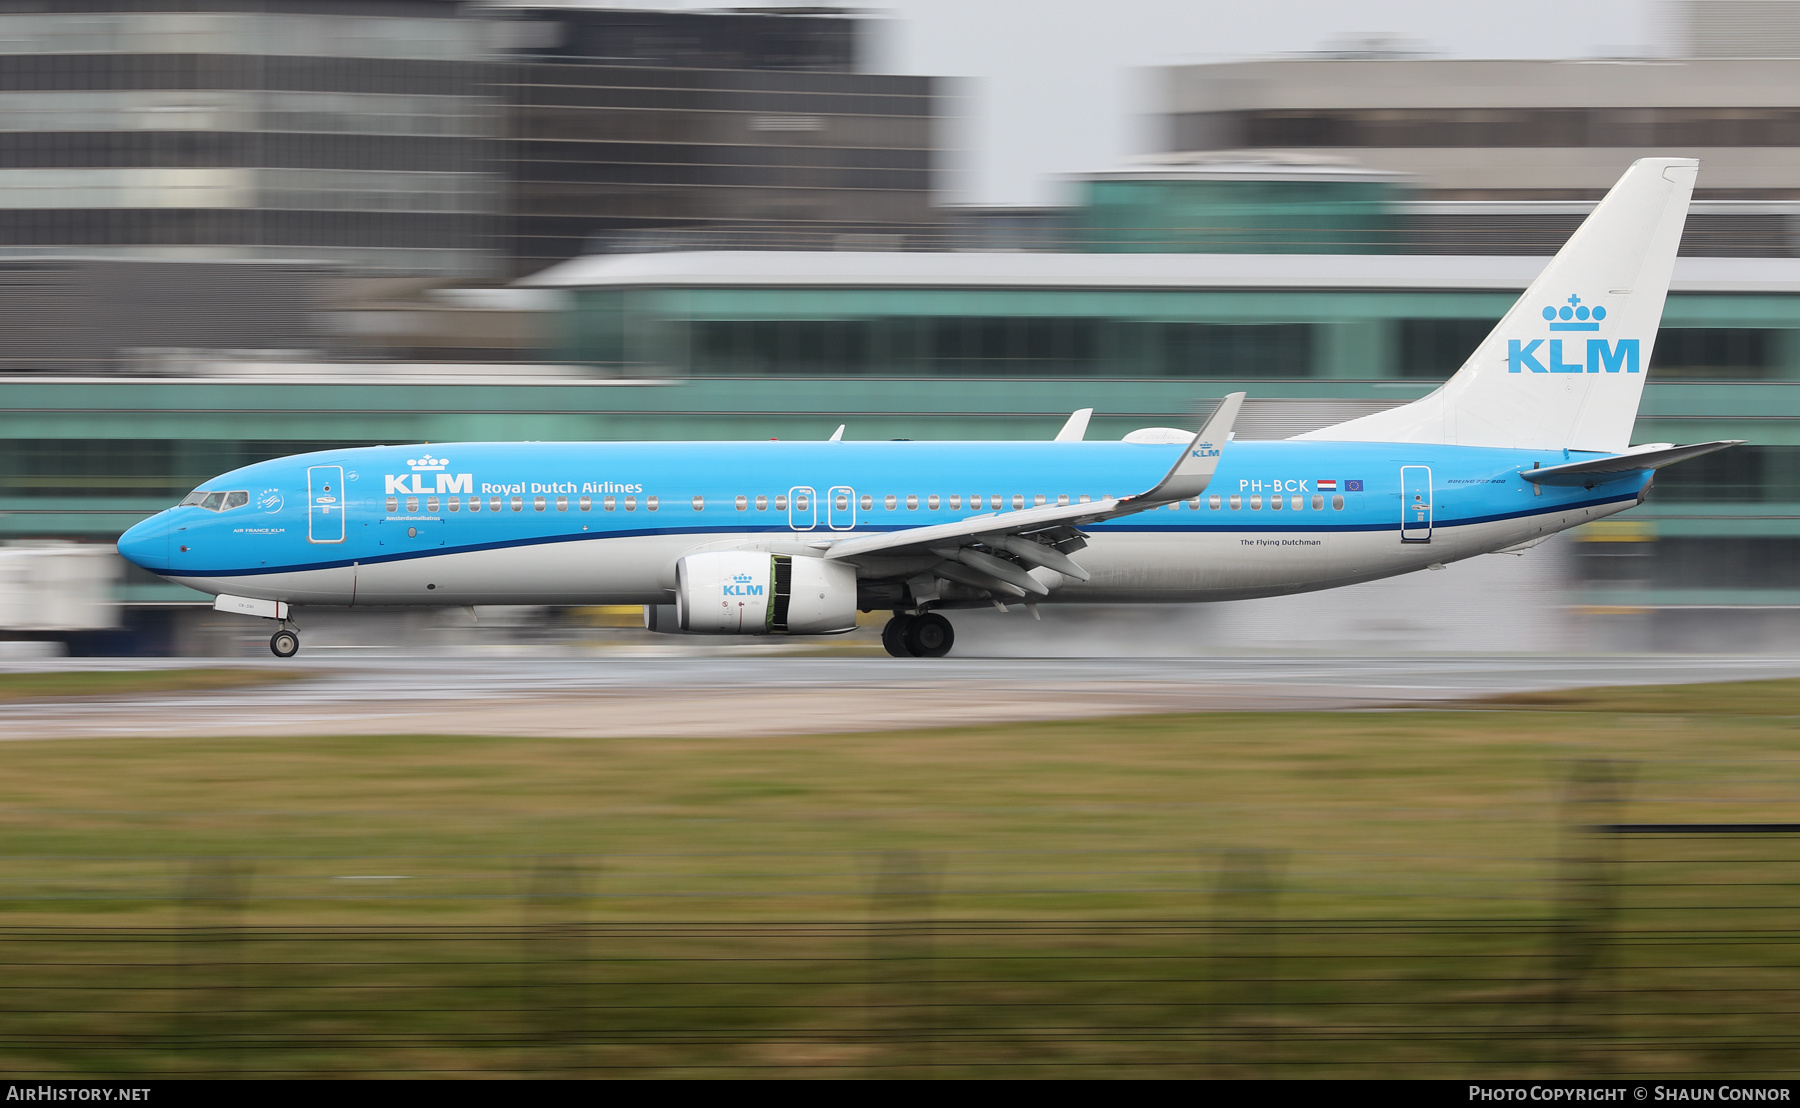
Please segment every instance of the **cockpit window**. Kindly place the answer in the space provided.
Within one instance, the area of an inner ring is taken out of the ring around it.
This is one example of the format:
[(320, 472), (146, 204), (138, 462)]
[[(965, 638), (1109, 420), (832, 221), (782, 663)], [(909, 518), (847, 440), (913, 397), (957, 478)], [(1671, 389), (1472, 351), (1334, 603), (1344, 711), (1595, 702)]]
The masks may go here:
[(178, 506), (194, 506), (200, 504), (207, 494), (206, 490), (194, 490), (183, 499)]
[(248, 492), (243, 490), (228, 491), (223, 508), (227, 510), (243, 506), (249, 502)]
[(208, 510), (215, 511), (221, 510), (226, 494), (222, 491), (208, 493), (202, 501), (200, 506)]

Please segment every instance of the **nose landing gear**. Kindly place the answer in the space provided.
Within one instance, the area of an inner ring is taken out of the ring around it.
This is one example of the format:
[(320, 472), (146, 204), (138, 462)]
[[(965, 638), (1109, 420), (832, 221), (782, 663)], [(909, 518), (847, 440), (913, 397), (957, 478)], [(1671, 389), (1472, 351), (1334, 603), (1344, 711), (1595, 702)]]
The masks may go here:
[(296, 655), (300, 644), (297, 632), (284, 626), (272, 635), (269, 643), (271, 651), (276, 657), (284, 659), (290, 658)]
[(882, 638), (884, 647), (892, 657), (942, 658), (949, 653), (954, 643), (954, 629), (946, 618), (936, 613), (927, 613), (919, 616), (896, 614), (883, 629)]

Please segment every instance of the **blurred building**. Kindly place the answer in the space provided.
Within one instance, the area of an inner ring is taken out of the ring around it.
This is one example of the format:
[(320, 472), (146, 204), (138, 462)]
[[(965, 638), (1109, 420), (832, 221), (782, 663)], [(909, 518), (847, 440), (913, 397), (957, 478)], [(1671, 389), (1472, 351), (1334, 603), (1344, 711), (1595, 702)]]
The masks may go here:
[(369, 271), (471, 277), (493, 272), (486, 240), (501, 198), (488, 160), (498, 121), (485, 81), (489, 26), (445, 0), (278, 0), (225, 0), (187, 5), (148, 0), (0, 1), (0, 256), (98, 256), (165, 260), (303, 260)]
[(1637, 157), (1675, 152), (1702, 159), (1702, 172), (1681, 250), (1688, 255), (1800, 257), (1800, 56), (1640, 60), (1482, 61), (1417, 58), (1305, 57), (1162, 69), (1165, 160), (1179, 162), (1253, 157), (1322, 160), (1409, 175), (1417, 192), (1394, 210), (1406, 225), (1406, 252), (1526, 254), (1553, 253), (1628, 164)]
[(940, 93), (933, 78), (873, 74), (858, 66), (863, 21), (823, 9), (688, 13), (537, 8), (513, 11), (513, 60), (497, 68), (496, 94), (507, 106), (502, 155), (508, 190), (507, 254), (512, 273), (523, 274), (583, 253), (689, 248), (900, 249), (919, 243), (939, 222), (932, 205), (939, 150)]

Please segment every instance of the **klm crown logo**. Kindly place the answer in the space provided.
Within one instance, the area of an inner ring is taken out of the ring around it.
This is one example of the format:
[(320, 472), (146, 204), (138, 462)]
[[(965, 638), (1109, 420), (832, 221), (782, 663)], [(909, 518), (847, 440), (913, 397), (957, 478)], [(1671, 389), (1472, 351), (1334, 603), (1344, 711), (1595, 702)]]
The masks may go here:
[(1606, 309), (1602, 306), (1590, 307), (1582, 302), (1579, 296), (1571, 295), (1562, 307), (1546, 306), (1542, 311), (1543, 318), (1549, 322), (1550, 331), (1598, 331), (1600, 322), (1606, 318)]
[(427, 471), (436, 472), (445, 470), (449, 463), (449, 459), (437, 458), (427, 454), (417, 459), (408, 459), (406, 463), (416, 471), (423, 472)]
[[(1623, 338), (1611, 343), (1596, 336), (1586, 340), (1584, 356), (1578, 355), (1575, 361), (1565, 361), (1565, 339), (1508, 339), (1508, 373), (1565, 374), (1640, 373), (1640, 339)], [(1551, 332), (1597, 332), (1608, 314), (1604, 306), (1584, 304), (1580, 297), (1572, 294), (1562, 306), (1545, 306), (1541, 312)]]

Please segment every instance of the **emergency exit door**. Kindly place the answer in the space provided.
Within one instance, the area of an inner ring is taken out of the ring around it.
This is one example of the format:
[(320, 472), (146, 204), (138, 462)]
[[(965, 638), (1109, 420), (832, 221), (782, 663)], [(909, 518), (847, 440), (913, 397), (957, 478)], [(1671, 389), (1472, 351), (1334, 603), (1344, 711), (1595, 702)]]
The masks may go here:
[(1404, 466), (1401, 471), (1402, 515), (1401, 539), (1403, 543), (1429, 543), (1432, 533), (1432, 494), (1430, 468), (1425, 466)]
[(316, 466), (308, 468), (308, 539), (314, 543), (340, 543), (345, 541), (345, 513), (346, 499), (343, 487), (343, 470), (341, 466)]
[(790, 528), (797, 531), (808, 531), (817, 526), (817, 508), (815, 491), (812, 487), (799, 486), (789, 489), (789, 510)]

